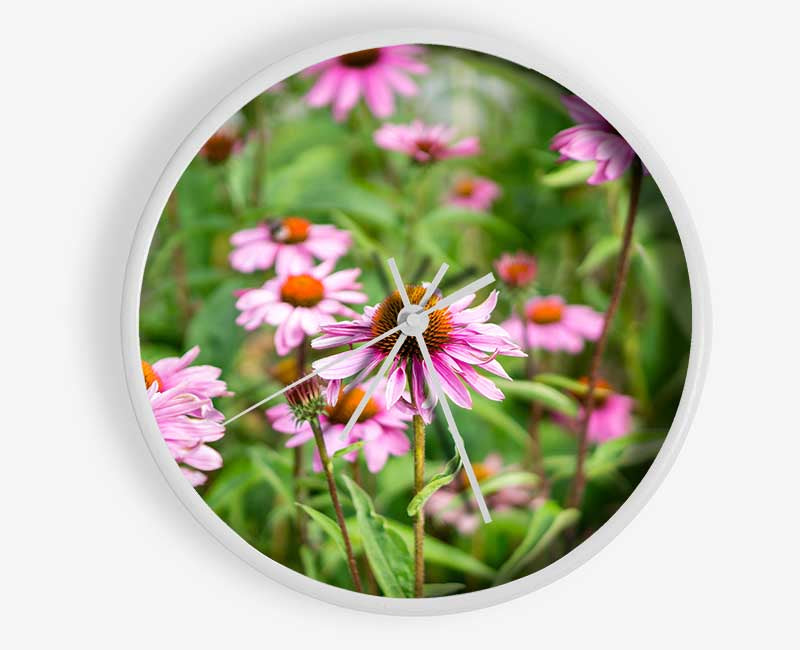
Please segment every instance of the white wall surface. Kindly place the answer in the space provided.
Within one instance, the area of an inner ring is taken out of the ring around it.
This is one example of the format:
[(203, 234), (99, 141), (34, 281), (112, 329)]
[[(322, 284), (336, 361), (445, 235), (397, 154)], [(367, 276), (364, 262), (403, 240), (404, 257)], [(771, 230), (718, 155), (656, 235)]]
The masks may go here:
[[(251, 0), (119, 3), (75, 0), (5, 5), (0, 25), (3, 100), (0, 156), (2, 396), (0, 583), (0, 639), (7, 648), (313, 647), (318, 648), (579, 648), (754, 647), (797, 647), (798, 479), (800, 376), (798, 345), (798, 173), (800, 169), (797, 66), (800, 52), (791, 4), (768, 0), (756, 3), (606, 1), (563, 2), (431, 0), (266, 2)], [(669, 166), (689, 205), (707, 257), (714, 310), (713, 352), (704, 396), (681, 456), (656, 495), (629, 527), (592, 561), (544, 590), (488, 610), (440, 618), (392, 618), (348, 611), (301, 596), (267, 580), (209, 537), (175, 498), (147, 452), (130, 407), (121, 368), (119, 313), (124, 264), (138, 217), (161, 170), (184, 136), (220, 98), (269, 62), (321, 41), (367, 30), (419, 26), (474, 31), (530, 43), (592, 82), (638, 125)]]

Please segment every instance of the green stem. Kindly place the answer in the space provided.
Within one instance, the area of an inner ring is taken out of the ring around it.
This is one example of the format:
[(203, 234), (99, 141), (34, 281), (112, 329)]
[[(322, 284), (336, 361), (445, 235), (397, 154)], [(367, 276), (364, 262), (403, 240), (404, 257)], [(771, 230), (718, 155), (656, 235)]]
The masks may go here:
[[(298, 503), (304, 503), (307, 498), (307, 492), (304, 488), (300, 487), (300, 482), (304, 475), (304, 461), (303, 446), (299, 445), (294, 448), (293, 461), (293, 476), (295, 488), (295, 501)], [(298, 535), (301, 544), (309, 547), (307, 520), (302, 508), (297, 505), (296, 510), (296, 523)], [(297, 373), (300, 377), (303, 373), (305, 358), (305, 348), (306, 342), (305, 337), (298, 348), (298, 367)]]
[(619, 256), (616, 274), (610, 301), (604, 316), (603, 325), (600, 336), (596, 342), (590, 363), (584, 409), (578, 431), (578, 447), (575, 475), (566, 504), (571, 507), (579, 507), (582, 502), (586, 484), (585, 462), (588, 444), (588, 426), (595, 404), (594, 393), (597, 386), (599, 368), (608, 341), (611, 323), (619, 306), (630, 264), (634, 227), (642, 184), (643, 168), (640, 160), (637, 156), (632, 163), (632, 176), (628, 211), (624, 228), (622, 246)]
[(346, 552), (348, 565), (352, 579), (357, 591), (363, 592), (362, 585), (348, 532), (346, 526), (345, 521), (334, 478), (332, 461), (327, 452), (321, 427), (317, 418), (312, 418), (309, 422), (313, 432), (327, 481), (329, 492), (340, 530), (342, 534)]
[[(424, 508), (420, 508), (419, 512), (415, 515), (414, 526), (414, 595), (418, 598), (423, 597), (425, 571), (424, 562), (424, 547), (425, 521)], [(413, 444), (414, 486), (415, 495), (420, 493), (424, 487), (425, 449), (425, 424), (420, 414), (415, 414), (412, 421), (414, 437)]]

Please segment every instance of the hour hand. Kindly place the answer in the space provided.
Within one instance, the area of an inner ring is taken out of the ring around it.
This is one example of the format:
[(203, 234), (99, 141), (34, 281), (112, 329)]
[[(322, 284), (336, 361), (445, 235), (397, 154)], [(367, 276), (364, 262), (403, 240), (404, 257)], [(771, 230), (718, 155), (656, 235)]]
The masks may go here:
[(485, 523), (490, 523), (492, 520), (478, 481), (466, 451), (464, 443), (456, 424), (447, 398), (442, 389), (439, 376), (434, 366), (428, 349), (422, 334), (417, 334), (415, 338), (421, 352), (429, 374), (431, 386), (444, 413), (446, 421), (457, 451), (461, 459), (471, 488), (475, 496), (479, 510)]

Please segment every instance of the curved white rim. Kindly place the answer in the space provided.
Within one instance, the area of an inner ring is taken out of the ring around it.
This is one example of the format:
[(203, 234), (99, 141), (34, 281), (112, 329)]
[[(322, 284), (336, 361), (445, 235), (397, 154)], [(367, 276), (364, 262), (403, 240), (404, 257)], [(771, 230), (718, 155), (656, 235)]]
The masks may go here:
[[(199, 523), (228, 549), (267, 576), (292, 589), (334, 604), (374, 613), (401, 615), (428, 615), (457, 613), (498, 604), (531, 592), (562, 577), (597, 554), (634, 518), (664, 479), (682, 445), (699, 400), (710, 353), (711, 310), (707, 273), (698, 237), (690, 218), (688, 208), (665, 164), (632, 122), (586, 81), (554, 63), (531, 45), (519, 45), (472, 33), (424, 29), (402, 29), (355, 35), (322, 44), (269, 65), (224, 98), (188, 135), (167, 164), (146, 205), (136, 231), (126, 269), (121, 312), (122, 349), (129, 394), (146, 443), (173, 491)], [(507, 584), (476, 592), (431, 599), (395, 599), (355, 593), (314, 580), (277, 563), (252, 547), (214, 513), (184, 478), (162, 440), (141, 381), (138, 321), (141, 286), (149, 246), (168, 196), (200, 147), (225, 120), (265, 89), (313, 64), (349, 51), (409, 43), (432, 44), (465, 48), (491, 54), (545, 74), (584, 98), (609, 118), (640, 155), (664, 195), (681, 238), (689, 272), (692, 304), (692, 333), (688, 371), (680, 404), (663, 446), (642, 481), (609, 521), (576, 549), (540, 571)]]

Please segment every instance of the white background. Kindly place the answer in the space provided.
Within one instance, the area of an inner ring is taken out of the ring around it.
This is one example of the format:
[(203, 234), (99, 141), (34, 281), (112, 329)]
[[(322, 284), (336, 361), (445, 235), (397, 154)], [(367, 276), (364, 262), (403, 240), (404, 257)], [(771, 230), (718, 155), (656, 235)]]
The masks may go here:
[[(797, 647), (798, 517), (798, 271), (798, 164), (797, 17), (788, 15), (789, 3), (762, 1), (746, 11), (725, 3), (566, 2), (417, 0), (374, 2), (308, 0), (288, 3), (258, 1), (113, 3), (75, 0), (7, 6), (0, 22), (3, 104), (0, 154), (3, 300), (2, 339), (3, 425), (0, 469), (2, 635), (5, 647), (382, 647), (562, 647), (669, 648), (682, 645)], [(267, 580), (206, 535), (170, 491), (147, 451), (130, 408), (121, 368), (119, 313), (124, 264), (139, 214), (161, 170), (184, 136), (221, 97), (273, 60), (325, 40), (361, 31), (417, 26), (461, 29), (529, 43), (592, 82), (639, 126), (670, 167), (691, 209), (709, 266), (714, 314), (714, 346), (706, 389), (684, 449), (665, 483), (633, 523), (590, 563), (542, 591), (492, 609), (441, 618), (391, 618), (347, 611), (303, 597)]]

